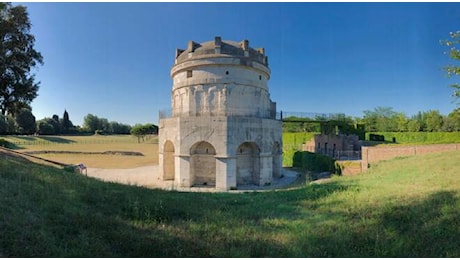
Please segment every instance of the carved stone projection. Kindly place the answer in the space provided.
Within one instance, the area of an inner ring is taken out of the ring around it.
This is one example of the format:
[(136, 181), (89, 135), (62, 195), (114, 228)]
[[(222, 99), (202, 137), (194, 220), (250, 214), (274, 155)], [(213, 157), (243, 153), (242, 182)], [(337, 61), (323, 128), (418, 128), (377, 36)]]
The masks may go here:
[(159, 154), (160, 174), (164, 180), (173, 180), (176, 187), (206, 186), (224, 190), (235, 189), (242, 185), (269, 185), (274, 178), (280, 177), (282, 148), (281, 129), (281, 121), (275, 119), (277, 104), (271, 101), (267, 83), (270, 77), (270, 70), (268, 66), (268, 59), (263, 48), (255, 49), (250, 47), (248, 39), (238, 42), (222, 40), (220, 36), (211, 41), (199, 43), (190, 41), (185, 49), (176, 49), (175, 62), (170, 74), (173, 81), (171, 102), (172, 112), (167, 116), (160, 117), (159, 126)]

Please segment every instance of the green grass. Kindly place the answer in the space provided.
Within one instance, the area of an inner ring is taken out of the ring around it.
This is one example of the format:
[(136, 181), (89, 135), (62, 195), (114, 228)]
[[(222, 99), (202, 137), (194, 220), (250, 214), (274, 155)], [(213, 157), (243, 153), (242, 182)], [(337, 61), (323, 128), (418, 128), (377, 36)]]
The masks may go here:
[(122, 151), (137, 152), (141, 153), (145, 156), (138, 156), (134, 157), (130, 156), (115, 155), (73, 154), (72, 155), (60, 153), (41, 153), (37, 155), (43, 158), (68, 164), (78, 164), (82, 163), (89, 167), (96, 168), (133, 168), (148, 165), (158, 164), (158, 139), (155, 135), (144, 142), (139, 143), (136, 137), (128, 135), (93, 135), (91, 136), (6, 136), (0, 137), (0, 140), (5, 140), (12, 144), (12, 148), (22, 152), (52, 151), (89, 152)]
[(289, 257), (460, 257), (460, 152), (447, 152), (414, 157), (401, 158), (376, 164), (367, 173), (353, 177), (335, 177), (328, 183), (307, 185), (297, 189), (257, 193), (188, 193), (163, 191), (103, 182), (77, 174), (27, 162), (23, 159), (0, 155), (0, 256), (7, 257)]

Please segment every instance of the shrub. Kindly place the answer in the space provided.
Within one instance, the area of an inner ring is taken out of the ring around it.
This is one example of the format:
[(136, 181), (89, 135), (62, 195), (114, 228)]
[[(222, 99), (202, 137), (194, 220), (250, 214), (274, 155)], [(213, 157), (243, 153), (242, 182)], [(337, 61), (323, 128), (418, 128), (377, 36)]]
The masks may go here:
[(13, 144), (4, 139), (0, 139), (0, 146), (3, 147), (8, 148), (12, 148), (13, 146)]
[(304, 170), (315, 172), (328, 172), (340, 174), (340, 168), (336, 164), (334, 159), (328, 156), (323, 155), (309, 152), (305, 151), (298, 151), (294, 153), (293, 160), (293, 166), (296, 167), (301, 168)]

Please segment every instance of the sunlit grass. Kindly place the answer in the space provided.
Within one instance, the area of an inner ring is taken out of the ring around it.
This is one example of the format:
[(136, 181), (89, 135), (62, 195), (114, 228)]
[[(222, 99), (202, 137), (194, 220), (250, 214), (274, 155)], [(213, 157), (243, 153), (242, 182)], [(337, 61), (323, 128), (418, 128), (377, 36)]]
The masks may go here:
[(6, 136), (2, 138), (16, 145), (18, 150), (22, 152), (41, 151), (62, 151), (85, 152), (125, 151), (130, 152), (140, 152), (145, 156), (134, 156), (90, 154), (75, 154), (43, 153), (37, 155), (43, 158), (68, 164), (78, 164), (82, 163), (89, 167), (100, 168), (130, 168), (158, 164), (158, 150), (157, 137), (153, 137), (146, 141), (139, 143), (137, 138), (129, 135), (95, 135), (91, 136), (24, 136)]
[(333, 177), (329, 183), (309, 185), (290, 190), (254, 193), (195, 193), (171, 192), (102, 182), (76, 174), (0, 155), (0, 231), (0, 252), (3, 256), (18, 257), (273, 257), (460, 257), (460, 164), (460, 152), (446, 152), (392, 160), (376, 164), (364, 174), (352, 177)]

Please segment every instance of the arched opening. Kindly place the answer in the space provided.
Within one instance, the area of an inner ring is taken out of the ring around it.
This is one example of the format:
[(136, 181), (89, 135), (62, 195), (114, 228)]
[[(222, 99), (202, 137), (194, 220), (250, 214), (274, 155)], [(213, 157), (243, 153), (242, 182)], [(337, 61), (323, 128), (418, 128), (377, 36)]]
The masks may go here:
[(281, 175), (281, 148), (279, 143), (278, 142), (274, 142), (273, 148), (272, 151), (272, 165), (273, 177), (279, 178)]
[(175, 150), (174, 149), (174, 144), (170, 141), (166, 141), (164, 145), (163, 152), (163, 180), (174, 180), (175, 176), (175, 167), (174, 154)]
[(193, 145), (190, 152), (191, 156), (190, 161), (190, 176), (192, 185), (197, 186), (215, 186), (216, 182), (216, 161), (215, 157), (216, 153), (215, 149), (210, 143), (202, 141)]
[(260, 173), (260, 152), (259, 148), (256, 143), (249, 142), (245, 142), (240, 145), (237, 150), (237, 185), (243, 185), (252, 184), (259, 185)]

